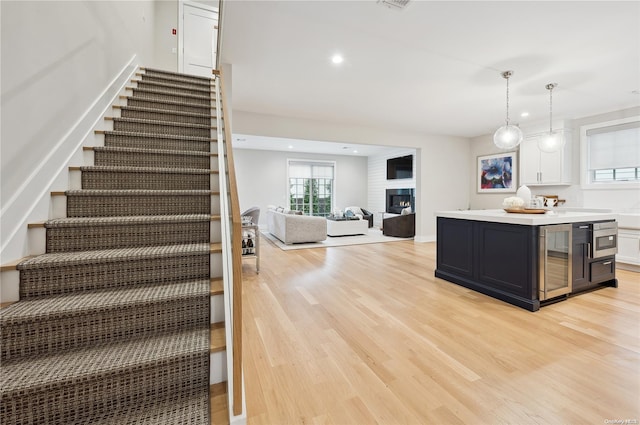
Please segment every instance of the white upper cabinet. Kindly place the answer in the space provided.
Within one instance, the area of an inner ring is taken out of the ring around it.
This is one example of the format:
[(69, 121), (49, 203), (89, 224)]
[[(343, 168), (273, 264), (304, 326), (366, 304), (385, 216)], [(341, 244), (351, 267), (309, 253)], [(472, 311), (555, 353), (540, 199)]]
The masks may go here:
[(558, 151), (551, 153), (542, 152), (538, 147), (538, 140), (541, 134), (526, 135), (520, 146), (519, 156), (520, 168), (520, 180), (519, 185), (526, 185), (530, 186), (541, 185), (567, 185), (571, 184), (571, 149), (572, 141), (570, 132), (566, 130), (561, 130), (565, 141), (564, 147)]

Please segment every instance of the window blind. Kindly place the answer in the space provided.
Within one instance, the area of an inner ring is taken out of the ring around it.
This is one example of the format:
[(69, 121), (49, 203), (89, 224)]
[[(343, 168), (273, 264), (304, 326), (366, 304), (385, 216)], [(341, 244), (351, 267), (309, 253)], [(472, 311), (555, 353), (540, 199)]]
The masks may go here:
[(633, 168), (640, 167), (640, 121), (637, 121), (613, 126), (586, 130), (589, 155), (589, 171), (597, 170), (627, 168)]
[(318, 178), (333, 179), (333, 171), (334, 169), (333, 164), (291, 161), (289, 164), (289, 178)]

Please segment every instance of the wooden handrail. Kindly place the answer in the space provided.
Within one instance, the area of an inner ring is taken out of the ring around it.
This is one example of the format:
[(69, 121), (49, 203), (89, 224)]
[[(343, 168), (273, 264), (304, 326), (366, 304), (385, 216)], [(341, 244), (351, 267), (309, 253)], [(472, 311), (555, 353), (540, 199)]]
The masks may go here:
[(240, 415), (243, 409), (242, 396), (242, 283), (242, 227), (234, 161), (233, 155), (231, 131), (227, 113), (227, 102), (224, 87), (224, 72), (219, 71), (223, 123), (224, 121), (224, 140), (226, 148), (231, 218), (232, 226), (232, 253), (233, 275), (233, 317), (232, 321), (233, 343), (233, 402), (232, 411), (234, 416)]

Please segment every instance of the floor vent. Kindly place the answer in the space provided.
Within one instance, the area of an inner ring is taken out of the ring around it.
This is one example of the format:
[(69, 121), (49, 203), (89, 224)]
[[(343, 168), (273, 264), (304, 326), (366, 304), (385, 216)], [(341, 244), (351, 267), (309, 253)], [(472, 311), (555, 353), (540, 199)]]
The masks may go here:
[(388, 7), (392, 9), (401, 10), (406, 8), (410, 1), (411, 0), (378, 0), (378, 3)]

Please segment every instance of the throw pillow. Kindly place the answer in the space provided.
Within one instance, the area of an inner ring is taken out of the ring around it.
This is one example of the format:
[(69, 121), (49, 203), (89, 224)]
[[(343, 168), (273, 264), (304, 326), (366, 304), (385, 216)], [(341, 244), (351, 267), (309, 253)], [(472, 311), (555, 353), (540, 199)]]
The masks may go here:
[(277, 206), (276, 211), (282, 213), (284, 210), (284, 208), (282, 207), (278, 207)]
[(411, 207), (407, 207), (403, 209), (402, 208), (401, 215), (407, 215), (411, 213)]
[(359, 215), (363, 215), (363, 213), (360, 207), (356, 207), (355, 206), (351, 207), (348, 207), (344, 210), (347, 210), (351, 211), (356, 215), (361, 214)]
[(350, 210), (346, 210), (344, 215), (347, 217), (353, 217), (355, 216), (354, 212)]

